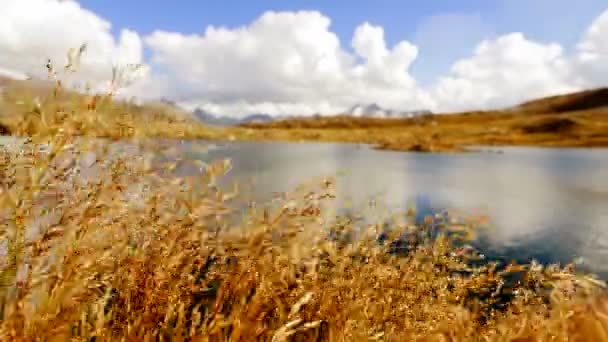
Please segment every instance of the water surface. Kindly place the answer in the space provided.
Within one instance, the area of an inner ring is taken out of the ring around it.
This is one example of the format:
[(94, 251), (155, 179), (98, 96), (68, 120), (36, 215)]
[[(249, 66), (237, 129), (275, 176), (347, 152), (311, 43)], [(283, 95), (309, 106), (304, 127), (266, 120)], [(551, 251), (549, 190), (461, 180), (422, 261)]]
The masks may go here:
[[(248, 199), (263, 203), (271, 199), (273, 193), (293, 190), (298, 185), (320, 177), (335, 177), (337, 198), (328, 212), (329, 216), (347, 212), (373, 219), (380, 218), (377, 211), (368, 210), (370, 205), (402, 216), (409, 207), (416, 206), (420, 218), (446, 208), (457, 209), (467, 214), (489, 217), (488, 228), (476, 243), (488, 257), (529, 263), (532, 258), (544, 263), (579, 261), (581, 269), (598, 273), (608, 279), (608, 149), (556, 149), (507, 147), (501, 148), (502, 153), (481, 152), (461, 154), (432, 154), (379, 151), (361, 145), (308, 143), (211, 143), (203, 141), (166, 142), (174, 147), (168, 157), (209, 162), (221, 158), (230, 158), (234, 167), (222, 183), (227, 185), (235, 181), (249, 186), (241, 188)], [(122, 143), (117, 143), (121, 153), (141, 153)], [(88, 178), (95, 177), (93, 172), (81, 172), (81, 178), (91, 173)]]
[(218, 158), (231, 158), (234, 167), (226, 181), (254, 179), (253, 194), (256, 200), (269, 199), (272, 192), (287, 191), (314, 177), (336, 176), (337, 206), (361, 210), (373, 200), (378, 207), (388, 208), (397, 213), (403, 212), (414, 204), (422, 214), (445, 208), (452, 208), (488, 216), (491, 228), (478, 243), (488, 256), (521, 261), (535, 259), (541, 262), (569, 262), (577, 259), (583, 268), (608, 277), (608, 149), (560, 149), (505, 147), (500, 154), (484, 152), (461, 154), (427, 154), (381, 151), (358, 145), (305, 143), (225, 143), (203, 153), (195, 151), (205, 142), (188, 142), (180, 144), (181, 157), (206, 161)]

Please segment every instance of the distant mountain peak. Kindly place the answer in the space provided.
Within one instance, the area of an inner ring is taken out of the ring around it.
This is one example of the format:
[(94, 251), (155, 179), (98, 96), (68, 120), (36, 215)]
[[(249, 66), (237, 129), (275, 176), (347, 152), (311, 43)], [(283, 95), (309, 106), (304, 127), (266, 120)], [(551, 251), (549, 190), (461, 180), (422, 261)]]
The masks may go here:
[(366, 109), (374, 111), (381, 110), (383, 109), (377, 104), (375, 103), (371, 103), (373, 104), (369, 104), (366, 108)]
[[(217, 115), (207, 112), (201, 108), (197, 108), (191, 113), (194, 117), (203, 122), (211, 125), (228, 126), (259, 123), (266, 123), (293, 118), (299, 116), (279, 115), (271, 115), (264, 113), (252, 113), (240, 119), (226, 116)], [(359, 117), (392, 118), (403, 118), (421, 115), (430, 114), (431, 112), (427, 110), (411, 111), (398, 111), (390, 109), (385, 109), (376, 103), (358, 104), (352, 107), (342, 115), (347, 115)], [(317, 113), (309, 117), (311, 118), (319, 118), (324, 115)]]
[(192, 113), (194, 117), (202, 122), (210, 125), (219, 126), (226, 126), (237, 125), (239, 122), (239, 120), (234, 118), (221, 116), (217, 116), (204, 110), (200, 108), (196, 108)]
[(240, 120), (240, 123), (263, 123), (275, 121), (273, 117), (267, 114), (258, 113), (256, 114), (251, 114)]
[(431, 112), (427, 110), (402, 111), (398, 111), (391, 109), (385, 109), (380, 106), (376, 103), (372, 103), (367, 105), (362, 104), (358, 104), (352, 107), (344, 114), (359, 117), (366, 117), (389, 118), (393, 118), (410, 117), (419, 115), (430, 114)]
[(248, 115), (241, 119), (225, 116), (215, 115), (204, 110), (200, 108), (196, 108), (192, 113), (193, 116), (199, 120), (210, 125), (225, 126), (231, 126), (243, 124), (254, 123), (265, 123), (269, 122), (274, 121), (274, 118), (270, 115), (262, 113), (256, 113)]

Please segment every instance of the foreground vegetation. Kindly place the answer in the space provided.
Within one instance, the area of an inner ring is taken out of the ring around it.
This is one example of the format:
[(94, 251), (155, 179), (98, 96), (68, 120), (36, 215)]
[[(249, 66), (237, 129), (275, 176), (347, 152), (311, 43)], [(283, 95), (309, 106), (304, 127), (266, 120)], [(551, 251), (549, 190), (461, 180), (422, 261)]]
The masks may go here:
[(175, 165), (159, 165), (153, 158), (154, 147), (132, 141), (138, 149), (116, 154), (107, 141), (77, 140), (60, 128), (52, 139), (37, 137), (36, 141), (50, 144), (45, 149), (32, 140), (17, 148), (4, 148), (2, 155), (2, 191), (0, 195), (3, 248), (0, 266), (0, 335), (2, 340), (148, 340), (152, 339), (305, 341), (310, 340), (352, 341), (357, 340), (467, 340), (524, 341), (528, 340), (599, 341), (608, 338), (608, 300), (603, 282), (575, 273), (572, 266), (510, 265), (502, 269), (491, 263), (479, 263), (477, 253), (463, 244), (474, 229), (440, 217), (428, 217), (424, 225), (362, 226), (345, 217), (330, 221), (322, 219), (322, 202), (333, 200), (333, 181), (325, 180), (314, 189), (306, 188), (285, 195), (282, 204), (253, 207), (239, 220), (230, 219), (230, 202), (236, 194), (224, 192), (215, 185), (219, 177), (228, 172), (231, 163), (224, 161), (202, 166), (200, 174), (179, 178), (169, 175)]
[(428, 115), (416, 118), (396, 119), (358, 118), (349, 116), (291, 119), (267, 123), (246, 124), (241, 127), (222, 127), (205, 125), (183, 110), (171, 104), (160, 102), (137, 105), (127, 101), (115, 101), (112, 94), (96, 95), (62, 89), (60, 82), (18, 81), (0, 78), (0, 134), (15, 134), (29, 136), (40, 134), (53, 134), (43, 130), (61, 123), (70, 134), (87, 136), (119, 138), (145, 136), (152, 137), (257, 141), (261, 140), (366, 143), (382, 149), (424, 152), (458, 152), (468, 150), (471, 146), (492, 145), (514, 145), (560, 147), (608, 147), (608, 88), (546, 98), (533, 101), (503, 111), (472, 112), (441, 115)]
[(225, 129), (209, 127), (192, 118), (188, 113), (173, 105), (159, 101), (139, 105), (127, 100), (116, 100), (114, 92), (95, 93), (81, 89), (77, 90), (64, 88), (61, 79), (52, 80), (13, 80), (0, 77), (0, 134), (22, 136), (51, 135), (56, 133), (57, 127), (61, 126), (68, 134), (83, 136), (113, 138), (142, 137), (214, 139), (227, 138), (228, 134)]
[[(283, 195), (281, 202), (253, 205), (245, 212), (233, 212), (232, 202), (239, 194), (217, 187), (218, 181), (231, 167), (227, 159), (210, 164), (194, 162), (201, 172), (178, 178), (172, 173), (176, 164), (163, 165), (158, 157), (163, 152), (149, 140), (127, 138), (170, 136), (213, 137), (214, 131), (192, 126), (165, 115), (150, 119), (137, 107), (112, 101), (111, 94), (102, 97), (74, 95), (59, 88), (40, 101), (15, 88), (5, 93), (5, 106), (25, 106), (26, 111), (10, 110), (4, 114), (15, 117), (6, 123), (12, 134), (32, 137), (21, 144), (0, 148), (0, 236), (0, 340), (112, 341), (116, 340), (271, 341), (352, 341), (365, 340), (388, 341), (413, 340), (446, 341), (595, 341), (608, 340), (608, 296), (604, 282), (576, 272), (572, 265), (503, 265), (487, 262), (465, 243), (474, 237), (475, 228), (444, 216), (428, 217), (421, 226), (405, 223), (364, 225), (345, 216), (327, 220), (322, 204), (333, 200), (335, 189), (331, 179)], [(251, 130), (217, 132), (253, 136)], [(124, 139), (82, 139), (81, 135)]]

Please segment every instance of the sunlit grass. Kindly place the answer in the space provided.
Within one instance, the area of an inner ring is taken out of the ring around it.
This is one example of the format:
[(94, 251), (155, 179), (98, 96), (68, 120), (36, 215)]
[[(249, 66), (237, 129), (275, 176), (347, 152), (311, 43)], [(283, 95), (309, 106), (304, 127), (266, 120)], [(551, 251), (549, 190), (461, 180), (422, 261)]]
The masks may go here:
[(316, 118), (300, 118), (267, 123), (248, 124), (247, 127), (253, 130), (245, 139), (257, 139), (261, 136), (269, 140), (347, 142), (368, 143), (383, 149), (422, 152), (461, 152), (471, 146), (494, 145), (556, 146), (567, 147), (608, 147), (608, 101), (606, 96), (608, 89), (597, 89), (584, 92), (536, 100), (508, 110), (428, 115), (414, 118), (398, 119), (363, 118), (348, 116), (332, 116)]
[(59, 70), (55, 69), (52, 62), (48, 61), (48, 80), (40, 80), (8, 81), (0, 94), (0, 122), (11, 134), (21, 136), (45, 136), (54, 135), (60, 127), (69, 135), (116, 138), (125, 138), (142, 136), (172, 138), (214, 138), (227, 135), (221, 129), (209, 127), (192, 118), (188, 113), (177, 107), (159, 102), (140, 105), (126, 99), (116, 100), (116, 93), (123, 88), (128, 87), (134, 77), (129, 75), (137, 73), (141, 67), (135, 64), (112, 69), (112, 78), (105, 91), (93, 90), (87, 85), (74, 89), (73, 75), (77, 72), (80, 56), (84, 51), (84, 47), (77, 51), (69, 51), (67, 65)]
[[(608, 337), (608, 310), (604, 282), (575, 272), (572, 266), (512, 265), (503, 270), (490, 263), (474, 266), (475, 251), (460, 247), (475, 234), (474, 228), (429, 216), (421, 226), (398, 224), (385, 228), (378, 225), (362, 225), (347, 218), (323, 219), (323, 203), (333, 200), (335, 189), (331, 179), (324, 180), (314, 188), (288, 193), (277, 205), (252, 207), (238, 224), (228, 219), (235, 194), (218, 188), (215, 181), (231, 169), (229, 160), (201, 166), (200, 174), (179, 178), (166, 171), (175, 169), (174, 165), (160, 166), (153, 157), (158, 149), (148, 141), (129, 138), (155, 136), (153, 129), (137, 127), (134, 116), (113, 118), (113, 100), (101, 97), (88, 111), (74, 111), (81, 105), (61, 90), (41, 103), (28, 103), (29, 115), (15, 126), (17, 133), (34, 137), (19, 147), (6, 147), (1, 150), (0, 235), (0, 340), (100, 340), (289, 341), (325, 340), (334, 341), (484, 340), (505, 341), (602, 341)], [(126, 150), (118, 153), (108, 139), (82, 139), (79, 135), (121, 137)], [(135, 133), (111, 133), (113, 129), (133, 123)], [(520, 275), (519, 282), (510, 281), (513, 275)], [(165, 129), (185, 128), (176, 124)]]

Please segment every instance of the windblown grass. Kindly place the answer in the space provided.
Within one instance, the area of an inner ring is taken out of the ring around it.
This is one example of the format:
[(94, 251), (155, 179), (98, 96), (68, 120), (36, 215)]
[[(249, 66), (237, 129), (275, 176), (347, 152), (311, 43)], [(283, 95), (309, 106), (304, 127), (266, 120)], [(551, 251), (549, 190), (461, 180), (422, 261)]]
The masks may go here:
[[(29, 141), (22, 148), (3, 151), (1, 207), (2, 211), (4, 250), (1, 266), (1, 314), (0, 333), (3, 340), (91, 340), (140, 340), (160, 337), (164, 340), (262, 340), (285, 341), (318, 340), (478, 340), (605, 340), (607, 311), (603, 283), (574, 273), (571, 266), (512, 265), (501, 271), (491, 264), (473, 265), (474, 253), (464, 253), (457, 246), (463, 230), (429, 218), (423, 227), (396, 226), (384, 231), (377, 226), (359, 226), (347, 220), (322, 221), (321, 202), (332, 200), (334, 189), (331, 180), (322, 183), (314, 192), (289, 194), (282, 206), (250, 210), (240, 225), (228, 226), (229, 202), (236, 194), (224, 193), (213, 184), (230, 168), (228, 160), (206, 165), (198, 176), (174, 178), (139, 150), (117, 154), (103, 141), (92, 143), (78, 141), (60, 131), (45, 149)], [(508, 280), (519, 274), (519, 283)]]
[(0, 210), (2, 244), (0, 250), (0, 340), (102, 341), (169, 340), (215, 341), (309, 341), (409, 340), (454, 341), (486, 340), (495, 341), (599, 341), (608, 339), (608, 304), (603, 282), (576, 273), (572, 266), (512, 265), (503, 270), (490, 263), (478, 263), (476, 253), (461, 244), (469, 238), (470, 228), (452, 225), (449, 220), (429, 217), (423, 225), (363, 226), (346, 218), (323, 219), (322, 203), (335, 197), (330, 178), (311, 191), (289, 193), (279, 205), (251, 208), (239, 223), (232, 224), (230, 203), (238, 194), (224, 192), (216, 183), (231, 168), (228, 160), (200, 166), (200, 174), (181, 178), (171, 175), (175, 165), (159, 165), (154, 146), (133, 140), (110, 144), (109, 140), (77, 139), (81, 125), (92, 131), (104, 118), (93, 115), (61, 120), (62, 111), (56, 103), (48, 102), (17, 128), (33, 136), (20, 146), (1, 149)]
[(117, 67), (113, 68), (113, 78), (106, 90), (102, 91), (85, 86), (74, 87), (73, 74), (77, 73), (77, 58), (69, 52), (67, 65), (59, 70), (55, 70), (50, 60), (47, 66), (49, 70), (48, 80), (33, 79), (29, 80), (13, 80), (5, 79), (0, 85), (0, 134), (8, 133), (21, 136), (52, 135), (57, 132), (58, 127), (62, 127), (68, 134), (95, 137), (122, 138), (146, 136), (151, 137), (176, 138), (215, 138), (228, 136), (222, 129), (210, 127), (198, 121), (185, 111), (168, 103), (159, 102), (150, 102), (140, 105), (126, 99), (116, 100), (116, 93), (123, 88), (128, 87), (131, 78), (129, 74), (137, 72), (139, 66)]

